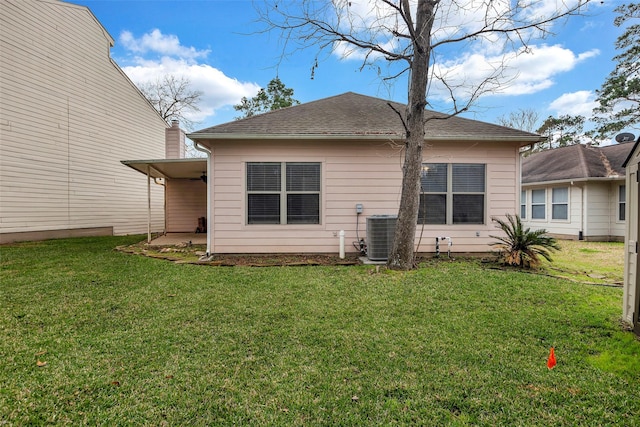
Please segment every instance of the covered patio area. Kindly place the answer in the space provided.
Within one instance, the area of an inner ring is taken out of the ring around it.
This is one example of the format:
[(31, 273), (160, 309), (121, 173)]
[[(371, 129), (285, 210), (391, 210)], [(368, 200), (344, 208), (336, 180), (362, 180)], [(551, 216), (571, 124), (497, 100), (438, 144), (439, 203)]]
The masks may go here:
[[(147, 176), (148, 189), (151, 185), (162, 185), (164, 189), (164, 212), (165, 224), (160, 237), (152, 239), (152, 231), (149, 224), (147, 242), (152, 245), (174, 245), (182, 243), (207, 244), (207, 233), (198, 231), (203, 231), (199, 225), (199, 218), (203, 219), (206, 225), (207, 207), (207, 158), (183, 158), (181, 159), (130, 160), (120, 161), (125, 165)], [(151, 209), (151, 204), (149, 200), (149, 209)], [(147, 195), (150, 199), (150, 191)]]

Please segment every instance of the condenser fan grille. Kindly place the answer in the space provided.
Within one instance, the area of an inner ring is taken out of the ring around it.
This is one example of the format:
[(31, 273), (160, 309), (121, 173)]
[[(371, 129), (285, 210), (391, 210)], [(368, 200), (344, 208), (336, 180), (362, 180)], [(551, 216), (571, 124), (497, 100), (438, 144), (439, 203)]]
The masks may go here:
[(397, 218), (395, 215), (374, 215), (367, 217), (367, 227), (366, 231), (367, 239), (367, 255), (370, 260), (375, 261), (387, 261), (392, 246)]

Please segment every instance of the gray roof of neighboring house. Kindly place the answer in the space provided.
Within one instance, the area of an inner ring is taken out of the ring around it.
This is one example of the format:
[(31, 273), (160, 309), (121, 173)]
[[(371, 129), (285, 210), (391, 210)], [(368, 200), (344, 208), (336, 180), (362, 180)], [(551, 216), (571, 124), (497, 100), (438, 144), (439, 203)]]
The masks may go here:
[[(406, 105), (373, 97), (348, 92), (343, 94), (269, 112), (203, 129), (189, 134), (189, 138), (199, 140), (209, 139), (254, 138), (266, 139), (282, 137), (337, 138), (404, 138), (404, 128), (398, 114), (405, 116)], [(447, 118), (445, 114), (426, 110), (425, 117), (426, 140), (448, 139), (501, 140), (517, 141), (530, 143), (542, 140), (539, 135), (488, 123), (455, 116)]]
[(629, 142), (600, 147), (578, 144), (534, 153), (524, 158), (522, 166), (522, 184), (554, 181), (583, 180), (597, 178), (625, 177), (625, 170), (623, 165), (635, 143)]

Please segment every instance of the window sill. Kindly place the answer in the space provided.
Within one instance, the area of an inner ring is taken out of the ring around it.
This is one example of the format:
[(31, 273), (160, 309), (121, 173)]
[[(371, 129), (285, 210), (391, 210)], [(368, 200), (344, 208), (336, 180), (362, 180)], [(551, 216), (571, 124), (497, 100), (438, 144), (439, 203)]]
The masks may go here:
[(323, 224), (247, 224), (243, 224), (243, 228), (259, 229), (272, 230), (280, 230), (284, 229), (289, 230), (294, 230), (298, 229), (303, 230), (316, 229), (320, 230), (325, 228)]

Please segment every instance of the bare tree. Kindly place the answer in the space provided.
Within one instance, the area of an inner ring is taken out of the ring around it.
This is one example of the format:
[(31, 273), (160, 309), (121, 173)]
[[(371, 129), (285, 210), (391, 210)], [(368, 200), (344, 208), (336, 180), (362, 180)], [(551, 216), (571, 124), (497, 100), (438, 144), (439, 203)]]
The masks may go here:
[[(466, 111), (484, 93), (498, 90), (506, 82), (505, 61), (494, 63), (482, 81), (476, 84), (458, 83), (445, 67), (440, 67), (438, 54), (439, 50), (460, 49), (477, 44), (490, 44), (494, 51), (527, 53), (531, 39), (549, 34), (553, 21), (581, 13), (583, 7), (592, 0), (569, 0), (561, 2), (534, 0), (522, 0), (515, 2), (508, 0), (483, 1), (475, 0), (302, 0), (298, 2), (270, 0), (259, 11), (268, 31), (280, 31), (284, 40), (283, 58), (298, 49), (314, 47), (320, 52), (340, 53), (344, 56), (361, 55), (362, 67), (371, 66), (382, 60), (390, 64), (388, 80), (408, 72), (408, 100), (405, 112), (397, 112), (405, 128), (403, 176), (400, 205), (394, 240), (387, 265), (395, 269), (412, 269), (415, 265), (415, 236), (418, 214), (422, 158), (425, 130), (425, 112), (428, 90), (435, 81), (448, 92), (454, 107), (451, 115)], [(318, 56), (311, 70), (316, 70)]]
[(525, 108), (515, 111), (511, 111), (508, 116), (501, 116), (497, 118), (497, 123), (503, 126), (534, 133), (538, 127), (537, 124), (539, 120), (539, 114), (536, 110), (529, 108)]
[(173, 120), (178, 120), (185, 129), (192, 130), (197, 123), (188, 118), (188, 113), (198, 112), (200, 110), (198, 105), (204, 92), (191, 89), (191, 83), (189, 79), (183, 76), (177, 76), (172, 74), (168, 74), (158, 78), (154, 81), (138, 86), (141, 92), (160, 114), (165, 121), (169, 123)]

